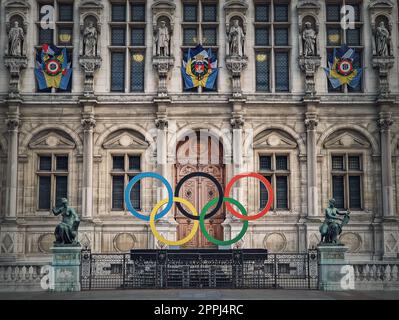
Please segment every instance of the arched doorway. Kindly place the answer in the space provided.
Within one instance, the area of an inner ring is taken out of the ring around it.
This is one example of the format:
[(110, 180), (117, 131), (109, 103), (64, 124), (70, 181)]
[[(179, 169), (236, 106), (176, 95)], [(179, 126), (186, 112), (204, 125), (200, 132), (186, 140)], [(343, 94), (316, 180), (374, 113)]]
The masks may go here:
[[(175, 180), (175, 184), (188, 174), (194, 172), (204, 172), (208, 173), (217, 179), (221, 184), (224, 190), (225, 170), (223, 163), (223, 147), (218, 138), (207, 133), (199, 132), (191, 132), (191, 134), (178, 143), (176, 151)], [(218, 192), (214, 183), (208, 179), (203, 177), (193, 177), (185, 182), (179, 192), (179, 196), (188, 200), (193, 204), (199, 213), (206, 203), (218, 196)], [(210, 235), (217, 239), (223, 240), (223, 228), (221, 224), (225, 220), (224, 206), (211, 218), (206, 220), (206, 227)], [(190, 233), (194, 221), (184, 216), (176, 207), (175, 212), (175, 218), (178, 224), (177, 233), (178, 231), (177, 239), (181, 239)], [(198, 231), (192, 240), (184, 245), (184, 247), (193, 248), (208, 248), (216, 246), (211, 243)], [(187, 211), (189, 210), (183, 206)]]

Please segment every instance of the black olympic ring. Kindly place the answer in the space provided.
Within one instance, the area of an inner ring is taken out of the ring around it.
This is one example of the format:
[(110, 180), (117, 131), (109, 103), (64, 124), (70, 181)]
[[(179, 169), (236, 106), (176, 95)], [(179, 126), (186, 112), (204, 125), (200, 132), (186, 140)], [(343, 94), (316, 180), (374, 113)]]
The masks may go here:
[[(216, 186), (218, 190), (219, 195), (218, 197), (218, 201), (215, 208), (205, 215), (204, 219), (208, 219), (215, 215), (217, 212), (221, 207), (223, 203), (223, 192), (222, 187), (218, 180), (213, 176), (207, 173), (203, 172), (192, 172), (185, 176), (180, 180), (176, 186), (175, 193), (175, 197), (179, 197), (179, 192), (184, 182), (188, 180), (193, 177), (203, 177), (207, 178), (213, 182)], [(177, 202), (176, 201), (176, 205), (180, 212), (185, 216), (191, 219), (198, 220), (199, 220), (199, 216), (195, 216), (189, 213), (182, 207), (181, 203)]]

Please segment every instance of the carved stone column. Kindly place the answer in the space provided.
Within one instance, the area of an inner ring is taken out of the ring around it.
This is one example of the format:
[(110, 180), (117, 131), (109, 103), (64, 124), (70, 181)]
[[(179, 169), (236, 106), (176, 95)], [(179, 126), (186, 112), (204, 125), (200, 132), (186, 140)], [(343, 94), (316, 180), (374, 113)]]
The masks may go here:
[(307, 179), (308, 183), (307, 187), (308, 217), (314, 217), (318, 215), (318, 199), (317, 176), (317, 165), (316, 142), (316, 128), (318, 124), (318, 119), (316, 111), (310, 111), (306, 113), (305, 124), (307, 131)]
[(20, 122), (18, 107), (15, 111), (9, 112), (6, 121), (8, 128), (8, 145), (7, 168), (7, 175), (6, 198), (6, 217), (10, 219), (15, 219), (17, 214), (17, 192), (18, 170), (18, 137)]
[(392, 173), (392, 164), (391, 141), (391, 134), (390, 127), (393, 123), (392, 117), (390, 112), (380, 112), (378, 122), (380, 128), (381, 146), (381, 170), (382, 192), (382, 197), (383, 217), (390, 217), (394, 216), (393, 199), (394, 192), (393, 188)]
[(93, 217), (93, 132), (96, 122), (94, 118), (94, 114), (92, 111), (86, 112), (82, 112), (82, 118), (81, 122), (83, 129), (84, 138), (83, 155), (83, 173), (82, 196), (82, 214), (83, 218), (91, 220)]

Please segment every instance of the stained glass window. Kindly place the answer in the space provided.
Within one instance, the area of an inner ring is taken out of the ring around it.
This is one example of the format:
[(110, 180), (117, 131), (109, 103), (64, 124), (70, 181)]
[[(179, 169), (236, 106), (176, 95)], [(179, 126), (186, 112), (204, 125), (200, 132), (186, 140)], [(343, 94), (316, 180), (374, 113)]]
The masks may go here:
[(332, 169), (335, 170), (344, 170), (344, 157), (342, 156), (332, 156)]
[(123, 92), (124, 90), (125, 76), (125, 52), (112, 52), (111, 55), (111, 91), (118, 91)]
[(327, 30), (327, 45), (332, 46), (339, 46), (341, 43), (341, 29), (337, 27), (338, 28), (332, 27), (328, 27)]
[(348, 156), (348, 166), (349, 170), (360, 170), (360, 157), (358, 156)]
[(287, 52), (276, 52), (275, 55), (275, 75), (276, 87), (276, 91), (288, 91), (289, 89), (289, 56)]

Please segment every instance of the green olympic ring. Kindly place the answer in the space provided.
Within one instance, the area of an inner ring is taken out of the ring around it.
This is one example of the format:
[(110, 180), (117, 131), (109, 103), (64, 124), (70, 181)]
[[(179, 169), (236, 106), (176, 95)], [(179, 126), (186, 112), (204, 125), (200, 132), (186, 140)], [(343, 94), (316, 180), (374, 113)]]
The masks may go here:
[[(235, 238), (228, 240), (223, 241), (212, 237), (207, 231), (206, 229), (204, 217), (205, 217), (206, 213), (211, 206), (215, 205), (218, 200), (218, 197), (216, 197), (209, 201), (203, 208), (200, 214), (199, 220), (200, 224), (200, 228), (203, 234), (208, 241), (217, 245), (223, 246), (227, 246), (233, 244), (241, 239), (245, 234), (248, 228), (249, 223), (247, 219), (243, 221), (243, 227), (240, 232)], [(223, 202), (227, 202), (237, 206), (244, 216), (247, 216), (247, 212), (241, 203), (236, 200), (232, 198), (227, 197), (223, 197)]]

